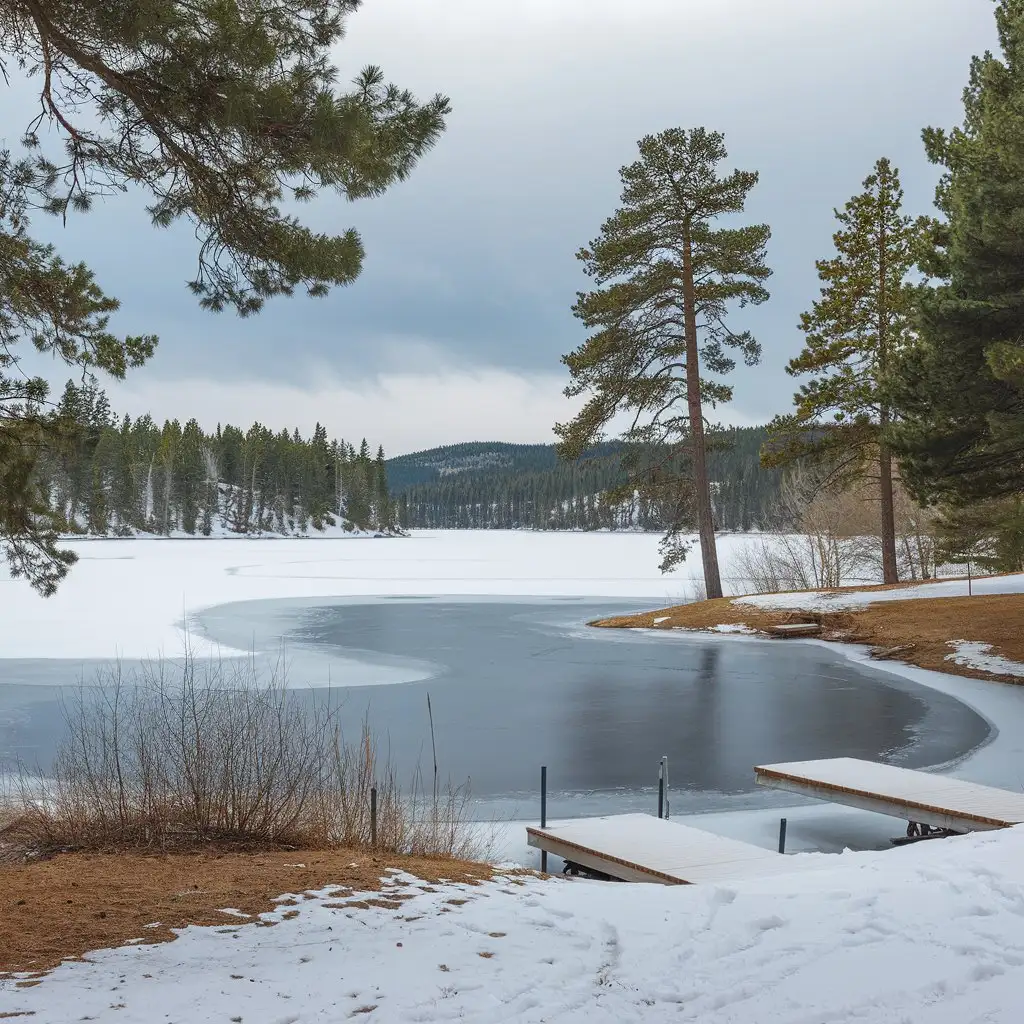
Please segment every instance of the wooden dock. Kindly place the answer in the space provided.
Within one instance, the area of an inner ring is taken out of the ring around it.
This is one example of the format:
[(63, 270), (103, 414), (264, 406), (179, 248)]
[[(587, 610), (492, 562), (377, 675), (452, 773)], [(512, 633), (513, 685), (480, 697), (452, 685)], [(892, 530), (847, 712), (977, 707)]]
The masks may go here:
[(756, 783), (763, 786), (876, 812), (937, 828), (960, 832), (997, 829), (1024, 823), (1024, 794), (968, 782), (939, 775), (865, 760), (844, 757), (838, 758), (755, 766)]
[(586, 869), (625, 881), (682, 884), (717, 882), (782, 873), (795, 870), (792, 859), (769, 850), (643, 813), (634, 813), (574, 820), (555, 826), (527, 828), (528, 844)]

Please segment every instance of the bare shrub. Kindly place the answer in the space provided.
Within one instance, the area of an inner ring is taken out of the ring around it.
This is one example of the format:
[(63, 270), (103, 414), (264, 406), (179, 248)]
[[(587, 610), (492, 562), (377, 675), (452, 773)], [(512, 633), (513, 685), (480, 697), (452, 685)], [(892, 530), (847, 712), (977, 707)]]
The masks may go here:
[(898, 574), (901, 580), (925, 580), (935, 578), (937, 571), (937, 548), (936, 531), (937, 527), (935, 510), (922, 508), (916, 504), (906, 491), (900, 480), (896, 479), (894, 483), (894, 507)]
[(448, 785), (425, 796), (417, 776), (408, 795), (402, 791), (390, 762), (381, 762), (367, 723), (363, 721), (356, 742), (345, 742), (338, 707), (330, 692), (312, 694), (304, 705), (276, 674), (264, 684), (251, 661), (230, 667), (189, 657), (178, 667), (162, 661), (125, 680), (119, 670), (80, 690), (65, 708), (67, 730), (49, 778), (42, 781), (23, 770), (8, 805), (8, 821), (0, 830), (0, 841), (38, 849), (146, 847), (166, 849), (206, 843), (289, 846), (314, 849), (371, 845), (370, 789), (377, 790), (376, 847), (382, 851), (468, 858), (477, 852), (475, 831), (468, 819), (469, 788)]
[(736, 556), (736, 567), (752, 591), (758, 593), (833, 588), (856, 582), (875, 582), (880, 577), (881, 555), (869, 506), (860, 490), (839, 490), (825, 483), (820, 473), (797, 465), (785, 477), (777, 512), (778, 518), (789, 532), (767, 536), (758, 544), (746, 544)]

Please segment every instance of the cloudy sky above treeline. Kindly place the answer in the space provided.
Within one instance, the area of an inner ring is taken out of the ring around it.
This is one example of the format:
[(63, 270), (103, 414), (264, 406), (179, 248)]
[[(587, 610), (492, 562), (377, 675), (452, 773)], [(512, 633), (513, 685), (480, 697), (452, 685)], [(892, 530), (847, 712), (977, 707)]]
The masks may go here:
[[(107, 200), (65, 227), (39, 219), (34, 226), (69, 258), (87, 260), (103, 288), (123, 301), (115, 326), (123, 332), (160, 334), (160, 346), (151, 363), (109, 390), (116, 411), (184, 418), (310, 430), (318, 419), (335, 435), (383, 442), (390, 455), (465, 440), (549, 441), (553, 423), (571, 415), (560, 356), (582, 342), (585, 331), (569, 312), (577, 291), (589, 284), (574, 256), (618, 205), (620, 166), (635, 159), (637, 139), (673, 126), (702, 126), (725, 133), (729, 165), (761, 172), (748, 206), (749, 221), (770, 224), (771, 300), (735, 322), (752, 329), (765, 348), (761, 367), (736, 370), (734, 402), (713, 414), (720, 423), (756, 424), (789, 407), (795, 384), (783, 367), (802, 345), (797, 319), (819, 293), (813, 261), (830, 255), (834, 208), (856, 193), (878, 156), (889, 156), (901, 170), (909, 213), (929, 213), (937, 170), (926, 162), (920, 141), (922, 126), (957, 124), (971, 56), (996, 45), (992, 0), (523, 0), (511, 5), (472, 0), (364, 0), (335, 56), (343, 80), (376, 62), (390, 79), (424, 98), (445, 92), (454, 106), (447, 132), (410, 178), (383, 197), (352, 204), (330, 195), (301, 210), (319, 231), (360, 230), (368, 253), (358, 282), (323, 299), (276, 299), (255, 319), (202, 312), (185, 288), (196, 263), (191, 229), (154, 230), (134, 195)], [(14, 83), (0, 105), (9, 144), (38, 109), (25, 83)]]

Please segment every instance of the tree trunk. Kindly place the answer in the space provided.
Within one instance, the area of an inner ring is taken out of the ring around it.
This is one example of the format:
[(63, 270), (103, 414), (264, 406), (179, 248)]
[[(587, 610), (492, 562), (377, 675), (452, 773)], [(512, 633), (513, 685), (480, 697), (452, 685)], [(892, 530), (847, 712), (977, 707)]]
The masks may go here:
[[(899, 581), (896, 547), (892, 464), (891, 452), (883, 440), (880, 444), (879, 464), (880, 468), (882, 566), (884, 583), (895, 583)], [(882, 431), (887, 426), (883, 415)]]
[[(887, 445), (885, 435), (890, 421), (889, 410), (884, 404), (880, 410), (879, 431), (879, 446), (881, 534), (883, 582), (887, 584), (899, 582), (896, 551), (893, 485), (891, 452)], [(880, 381), (887, 380), (888, 364), (888, 297), (886, 283), (886, 273), (888, 269), (885, 209), (882, 208), (879, 227), (879, 273), (878, 366)]]
[(692, 446), (693, 472), (698, 529), (707, 599), (722, 597), (722, 591), (716, 545), (714, 519), (710, 492), (700, 386), (700, 371), (696, 323), (696, 304), (691, 251), (691, 242), (688, 232), (684, 239), (683, 262), (683, 288), (688, 412)]

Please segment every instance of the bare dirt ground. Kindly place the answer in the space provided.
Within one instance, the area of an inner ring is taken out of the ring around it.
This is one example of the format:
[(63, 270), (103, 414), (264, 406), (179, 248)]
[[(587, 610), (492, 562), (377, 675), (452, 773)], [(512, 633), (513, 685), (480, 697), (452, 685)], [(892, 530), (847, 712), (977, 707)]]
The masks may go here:
[[(720, 624), (742, 624), (759, 631), (767, 631), (771, 626), (788, 622), (818, 622), (822, 628), (820, 640), (865, 644), (881, 649), (908, 648), (894, 653), (890, 657), (919, 667), (977, 678), (1024, 684), (1022, 677), (994, 675), (944, 660), (952, 650), (947, 641), (962, 640), (991, 644), (992, 653), (1024, 664), (1024, 593), (917, 599), (881, 602), (856, 611), (815, 612), (769, 611), (750, 605), (735, 604), (729, 597), (668, 608), (635, 615), (599, 620), (592, 625), (614, 628), (631, 628), (712, 630)], [(779, 643), (793, 642), (782, 638)]]
[[(488, 865), (453, 860), (374, 856), (366, 852), (342, 849), (325, 852), (220, 852), (216, 850), (149, 856), (135, 853), (67, 854), (24, 865), (0, 865), (0, 974), (13, 972), (44, 973), (66, 959), (82, 958), (88, 951), (114, 947), (136, 939), (149, 943), (174, 940), (173, 929), (191, 925), (239, 926), (245, 919), (221, 912), (228, 907), (253, 917), (281, 906), (280, 894), (294, 894), (297, 905), (305, 892), (331, 885), (345, 886), (349, 893), (381, 891), (381, 878), (390, 867), (406, 871), (427, 883), (445, 880), (474, 884), (493, 875)], [(29, 976), (20, 985), (37, 983)], [(400, 906), (384, 899), (380, 905)], [(250, 926), (273, 924), (256, 921)]]

